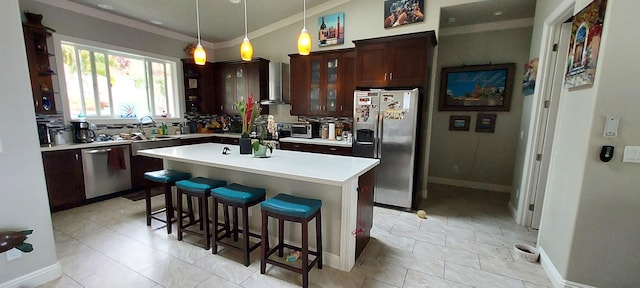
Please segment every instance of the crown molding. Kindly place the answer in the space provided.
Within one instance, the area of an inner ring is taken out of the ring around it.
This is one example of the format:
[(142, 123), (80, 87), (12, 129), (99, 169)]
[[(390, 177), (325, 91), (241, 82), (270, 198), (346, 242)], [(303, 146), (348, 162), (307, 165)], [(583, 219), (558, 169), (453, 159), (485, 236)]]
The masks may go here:
[(439, 36), (447, 36), (465, 34), (492, 31), (514, 29), (520, 28), (529, 27), (533, 26), (534, 18), (523, 18), (519, 19), (512, 20), (495, 22), (478, 24), (470, 25), (448, 28), (443, 28), (439, 30)]

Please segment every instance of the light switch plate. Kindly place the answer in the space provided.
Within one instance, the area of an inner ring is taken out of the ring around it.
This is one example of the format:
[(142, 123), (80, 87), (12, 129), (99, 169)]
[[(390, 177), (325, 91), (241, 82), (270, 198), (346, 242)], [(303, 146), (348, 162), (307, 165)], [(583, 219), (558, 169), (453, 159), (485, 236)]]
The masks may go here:
[(616, 137), (618, 129), (620, 117), (618, 116), (613, 116), (609, 115), (606, 119), (604, 131), (604, 136), (607, 137)]
[(640, 146), (625, 146), (623, 157), (623, 162), (640, 163)]

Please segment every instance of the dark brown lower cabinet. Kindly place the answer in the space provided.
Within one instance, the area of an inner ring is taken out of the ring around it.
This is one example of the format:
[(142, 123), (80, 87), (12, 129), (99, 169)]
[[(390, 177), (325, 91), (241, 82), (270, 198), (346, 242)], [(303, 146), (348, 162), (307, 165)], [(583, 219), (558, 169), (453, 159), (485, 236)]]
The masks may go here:
[(144, 189), (144, 173), (146, 172), (159, 170), (163, 169), (163, 163), (162, 159), (154, 158), (143, 156), (137, 155), (139, 156), (131, 156), (131, 177), (132, 191), (136, 191)]
[(50, 151), (42, 152), (42, 156), (50, 207), (52, 212), (63, 210), (83, 205), (85, 200), (83, 170), (81, 152), (78, 148), (72, 150)]
[(352, 147), (331, 146), (325, 145), (306, 144), (300, 143), (280, 142), (280, 149), (284, 150), (288, 150), (295, 151), (316, 153), (349, 156), (353, 155), (352, 154)]
[(375, 167), (359, 177), (358, 182), (358, 191), (357, 220), (355, 237), (356, 235), (356, 259), (359, 257), (369, 241), (370, 237), (370, 231), (373, 225), (373, 216), (374, 196), (376, 181), (377, 168)]
[(213, 139), (211, 142), (215, 143), (224, 144), (235, 145), (239, 145), (239, 138), (225, 137), (213, 137)]
[(201, 137), (197, 138), (181, 139), (180, 140), (180, 144), (183, 145), (189, 145), (205, 143), (209, 143), (214, 142), (213, 139), (215, 137)]

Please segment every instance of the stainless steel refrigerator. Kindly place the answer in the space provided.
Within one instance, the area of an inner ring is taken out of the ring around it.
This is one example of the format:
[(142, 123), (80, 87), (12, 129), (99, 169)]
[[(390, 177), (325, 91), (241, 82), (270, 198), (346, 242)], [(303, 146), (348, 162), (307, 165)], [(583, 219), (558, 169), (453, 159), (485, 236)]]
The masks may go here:
[(373, 91), (354, 91), (353, 146), (353, 155), (359, 157), (375, 158), (380, 159), (380, 164), (377, 169), (377, 183), (375, 189), (374, 202), (408, 209), (415, 208), (419, 203), (419, 196), (416, 192), (416, 170), (418, 166), (416, 162), (418, 158), (419, 128), (421, 110), (418, 88), (413, 90)]

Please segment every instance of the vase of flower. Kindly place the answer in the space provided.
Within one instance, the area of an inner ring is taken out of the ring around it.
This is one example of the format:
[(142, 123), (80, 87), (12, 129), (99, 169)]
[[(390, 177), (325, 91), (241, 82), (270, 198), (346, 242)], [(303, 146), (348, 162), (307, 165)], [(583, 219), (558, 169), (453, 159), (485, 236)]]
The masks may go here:
[(253, 153), (251, 151), (252, 148), (251, 145), (251, 140), (248, 135), (242, 134), (240, 140), (239, 138), (240, 154), (249, 154)]
[(242, 120), (242, 132), (241, 137), (239, 141), (240, 149), (240, 154), (251, 154), (251, 139), (249, 138), (249, 134), (253, 126), (255, 119), (259, 116), (261, 111), (261, 107), (256, 105), (253, 101), (253, 95), (254, 94), (250, 93), (246, 102), (242, 100), (237, 103), (237, 106), (241, 116)]

